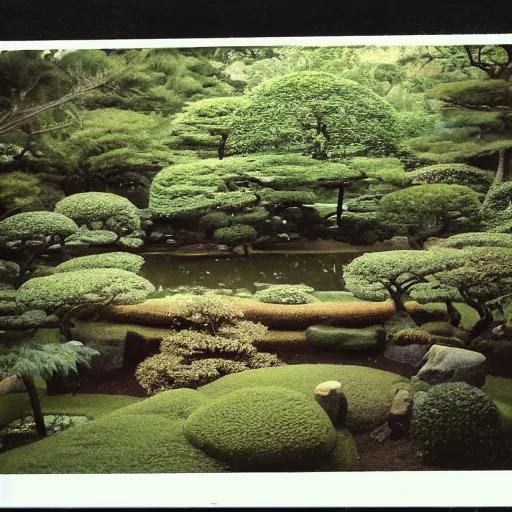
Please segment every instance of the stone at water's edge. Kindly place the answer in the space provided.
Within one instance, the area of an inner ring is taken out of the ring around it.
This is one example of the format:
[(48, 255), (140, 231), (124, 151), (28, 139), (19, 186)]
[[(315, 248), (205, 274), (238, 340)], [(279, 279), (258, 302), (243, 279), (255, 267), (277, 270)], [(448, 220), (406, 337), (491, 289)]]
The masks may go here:
[(402, 436), (408, 432), (410, 423), (412, 418), (413, 394), (410, 389), (399, 389), (395, 395), (392, 404), (388, 420), (388, 424), (394, 435)]
[(347, 412), (347, 400), (341, 389), (342, 386), (340, 382), (336, 381), (326, 381), (316, 386), (314, 393), (315, 399), (328, 415), (334, 425), (340, 425), (344, 424)]
[(424, 360), (426, 361), (417, 374), (418, 378), (430, 384), (437, 384), (447, 382), (451, 382), (464, 381), (473, 386), (480, 387), (484, 386), (487, 370), (487, 363), (484, 355), (470, 350), (439, 345), (433, 345), (425, 355)]

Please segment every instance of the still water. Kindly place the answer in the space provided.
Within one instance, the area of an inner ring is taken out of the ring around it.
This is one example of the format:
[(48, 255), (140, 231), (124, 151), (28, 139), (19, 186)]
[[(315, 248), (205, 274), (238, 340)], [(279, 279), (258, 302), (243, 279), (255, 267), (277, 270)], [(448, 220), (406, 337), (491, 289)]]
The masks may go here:
[(332, 291), (344, 289), (343, 267), (362, 253), (351, 252), (343, 254), (254, 254), (249, 258), (208, 258), (186, 257), (164, 254), (144, 254), (145, 264), (142, 270), (142, 276), (149, 280), (157, 290), (168, 290), (183, 286), (202, 286), (208, 288), (247, 289), (254, 293), (257, 283), (274, 284), (303, 284), (311, 286), (316, 290)]

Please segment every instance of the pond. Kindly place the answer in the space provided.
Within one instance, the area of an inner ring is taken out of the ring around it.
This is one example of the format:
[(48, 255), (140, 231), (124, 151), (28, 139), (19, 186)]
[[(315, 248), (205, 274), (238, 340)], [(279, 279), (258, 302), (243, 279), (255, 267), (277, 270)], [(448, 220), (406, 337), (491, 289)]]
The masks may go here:
[(329, 291), (342, 290), (344, 286), (343, 277), (343, 267), (362, 254), (362, 251), (338, 254), (254, 254), (248, 259), (236, 257), (230, 258), (207, 258), (189, 257), (164, 254), (143, 254), (146, 262), (140, 274), (153, 284), (157, 290), (168, 290), (183, 286), (200, 286), (208, 288), (219, 288), (234, 289), (245, 288), (254, 293), (257, 283), (272, 284), (303, 284), (311, 286), (316, 290)]

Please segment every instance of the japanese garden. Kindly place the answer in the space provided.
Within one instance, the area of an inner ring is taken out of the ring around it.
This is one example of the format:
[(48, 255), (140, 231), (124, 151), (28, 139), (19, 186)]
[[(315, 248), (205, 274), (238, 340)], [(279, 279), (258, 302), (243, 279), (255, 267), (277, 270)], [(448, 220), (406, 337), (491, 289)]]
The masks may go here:
[(287, 46), (78, 50), (0, 50), (0, 474), (412, 471), (512, 469), (512, 45), (490, 46)]

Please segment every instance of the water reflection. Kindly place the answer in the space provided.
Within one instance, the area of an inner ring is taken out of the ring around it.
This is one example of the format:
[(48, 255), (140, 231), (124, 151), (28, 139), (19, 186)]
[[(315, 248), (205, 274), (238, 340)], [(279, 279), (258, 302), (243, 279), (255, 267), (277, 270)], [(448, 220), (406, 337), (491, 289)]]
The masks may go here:
[(335, 291), (343, 289), (344, 285), (342, 275), (344, 266), (362, 253), (352, 253), (348, 254), (326, 254), (322, 255), (302, 254), (254, 254), (249, 259), (237, 258), (200, 258), (171, 256), (163, 254), (144, 254), (146, 262), (141, 274), (158, 289), (168, 290), (181, 286), (203, 286), (208, 288), (247, 289), (254, 293), (257, 283), (284, 284), (305, 284), (313, 287), (317, 290)]

